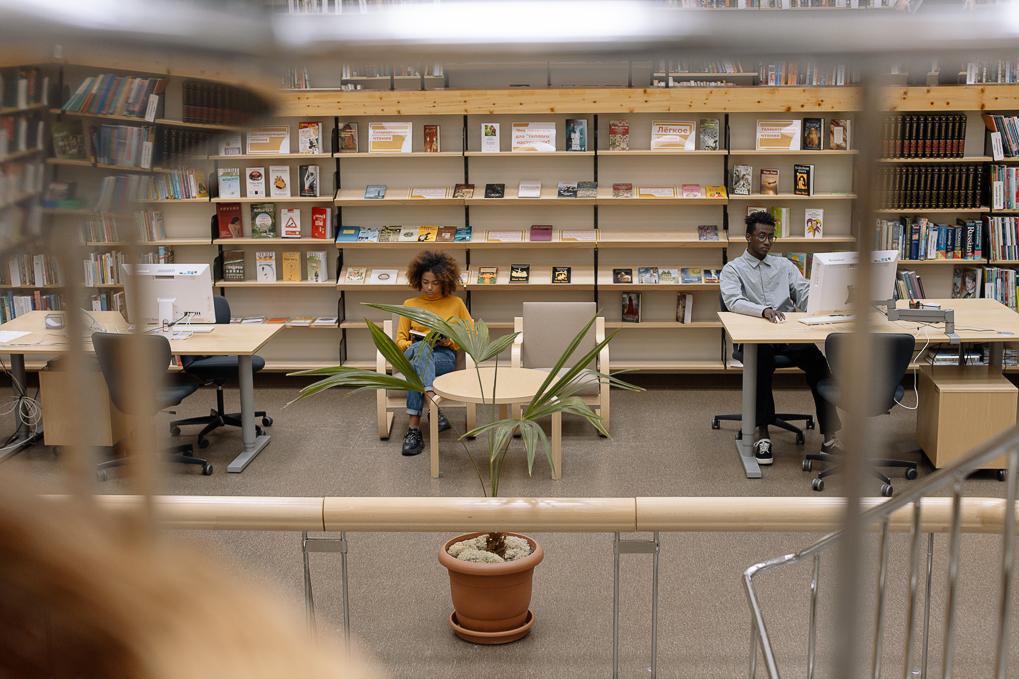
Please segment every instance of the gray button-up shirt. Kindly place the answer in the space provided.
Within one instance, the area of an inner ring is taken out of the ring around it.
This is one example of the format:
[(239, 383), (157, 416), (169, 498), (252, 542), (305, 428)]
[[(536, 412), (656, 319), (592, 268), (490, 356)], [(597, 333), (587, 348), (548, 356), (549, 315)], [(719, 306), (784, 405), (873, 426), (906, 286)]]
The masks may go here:
[(720, 284), (722, 298), (729, 311), (759, 317), (768, 306), (781, 312), (805, 310), (808, 298), (809, 281), (803, 277), (794, 263), (785, 257), (768, 255), (761, 261), (746, 251), (741, 256), (727, 263), (721, 271)]

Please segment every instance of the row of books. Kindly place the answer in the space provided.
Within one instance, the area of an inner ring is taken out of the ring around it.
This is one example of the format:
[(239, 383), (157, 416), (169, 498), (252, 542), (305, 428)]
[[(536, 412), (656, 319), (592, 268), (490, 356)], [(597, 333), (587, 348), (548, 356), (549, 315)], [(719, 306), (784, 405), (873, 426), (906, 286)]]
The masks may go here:
[(917, 272), (909, 270), (897, 271), (894, 293), (895, 299), (904, 299), (913, 300), (926, 298), (921, 277)]
[(881, 133), (882, 155), (889, 158), (919, 158), (964, 157), (967, 125), (967, 113), (917, 113), (887, 116), (883, 119)]
[[(720, 149), (720, 133), (719, 120), (715, 118), (701, 118), (697, 121), (652, 121), (650, 150), (677, 151), (676, 145), (682, 141), (683, 150), (697, 150), (714, 151)], [(626, 119), (615, 119), (609, 121), (609, 151), (630, 151), (630, 122)], [(695, 142), (694, 129), (697, 133)]]
[(141, 174), (120, 174), (103, 177), (100, 183), (95, 209), (99, 211), (112, 212), (128, 212), (134, 202), (145, 199), (148, 195), (149, 178)]
[(102, 291), (91, 295), (89, 299), (89, 306), (92, 311), (120, 311), (126, 318), (127, 313), (126, 296), (124, 291)]
[[(236, 132), (218, 136), (219, 142), (219, 155), (225, 156), (246, 154), (251, 155), (287, 155), (291, 153), (291, 129), (289, 124), (275, 124), (250, 128), (244, 133)], [(315, 154), (324, 153), (323, 142), (323, 127), (321, 121), (301, 121), (297, 123), (298, 141), (298, 153), (307, 154)], [(341, 140), (345, 130), (351, 134), (356, 152), (357, 123), (348, 123), (340, 129)]]
[(783, 62), (761, 63), (758, 68), (758, 80), (760, 86), (772, 86), (793, 85), (826, 87), (851, 85), (859, 82), (859, 75), (846, 64), (825, 64), (814, 61), (798, 62)]
[(684, 59), (678, 60), (660, 59), (655, 62), (655, 74), (681, 73), (739, 74), (748, 72), (740, 61), (726, 60), (688, 60)]
[(990, 169), (991, 189), (991, 207), (995, 210), (1019, 210), (1019, 167), (1013, 167), (1002, 165), (992, 165)]
[[(411, 76), (419, 77), (423, 75), (434, 77), (444, 77), (444, 66), (440, 63), (433, 63), (422, 66), (410, 65), (368, 64), (350, 64), (344, 63), (341, 67), (341, 79), (349, 79), (370, 77)], [(360, 0), (361, 4), (364, 5), (364, 0)], [(335, 3), (339, 6), (339, 0)]]
[(194, 168), (182, 168), (155, 173), (148, 178), (148, 184), (147, 197), (152, 200), (184, 200), (198, 198), (209, 198), (209, 193), (205, 178), (204, 171)]
[(1019, 59), (1003, 60), (999, 59), (995, 61), (977, 62), (968, 62), (965, 67), (965, 84), (1002, 84), (1019, 82)]
[[(301, 207), (287, 208), (280, 208), (278, 217), (275, 203), (251, 203), (250, 208), (250, 238), (305, 238), (302, 223), (302, 211)], [(217, 203), (216, 208), (217, 230), (219, 239), (244, 238), (241, 203)], [(312, 207), (311, 212), (310, 238), (326, 240), (331, 239), (331, 209), (326, 207)]]
[[(764, 212), (772, 216), (775, 222), (774, 234), (776, 239), (787, 237), (798, 237), (798, 233), (793, 230), (790, 213), (790, 208), (775, 206), (768, 207), (751, 205), (746, 208), (746, 217), (758, 212)], [(824, 210), (820, 208), (804, 208), (804, 214), (802, 236), (805, 238), (820, 239), (824, 237)]]
[(13, 69), (0, 69), (0, 108), (25, 108), (38, 105), (48, 105), (50, 85), (49, 76), (45, 74), (37, 67), (22, 67)]
[(37, 289), (31, 295), (15, 294), (10, 291), (0, 295), (0, 322), (7, 322), (23, 314), (36, 310), (61, 310), (61, 300), (58, 294), (44, 294)]
[[(337, 232), (336, 242), (367, 242), (380, 243), (403, 242), (470, 242), (472, 235), (472, 226), (439, 226), (425, 225), (414, 227), (406, 227), (389, 225), (377, 228), (356, 226), (339, 226)], [(548, 227), (550, 236), (552, 227)]]
[(228, 85), (196, 80), (185, 80), (182, 85), (183, 117), (184, 122), (234, 125), (246, 122), (262, 111), (262, 104), (251, 92)]
[[(633, 183), (612, 183), (612, 198), (694, 198), (727, 199), (728, 194), (724, 185), (704, 185), (692, 183), (668, 186), (637, 186), (635, 195)], [(434, 199), (470, 199), (474, 197), (475, 184), (457, 184), (453, 187), (411, 187), (408, 192), (409, 198), (425, 200)], [(556, 184), (556, 198), (598, 198), (598, 181), (561, 181)], [(542, 181), (526, 180), (519, 183), (515, 198), (537, 199), (542, 197)], [(364, 200), (384, 200), (389, 187), (383, 184), (372, 184), (365, 187), (363, 195)], [(502, 183), (485, 184), (484, 199), (500, 199), (506, 197), (506, 185)]]
[(990, 259), (999, 260), (1019, 260), (1019, 218), (1012, 216), (1005, 216), (991, 215), (982, 217), (988, 230), (989, 254)]
[(15, 201), (28, 194), (41, 193), (45, 174), (42, 162), (16, 162), (0, 164), (0, 205)]
[[(270, 165), (268, 176), (268, 196), (272, 198), (285, 198), (293, 196), (290, 165)], [(241, 198), (241, 168), (233, 167), (222, 167), (217, 169), (218, 187), (218, 198)], [(298, 195), (302, 197), (318, 197), (320, 193), (320, 167), (316, 164), (299, 165), (298, 176)], [(244, 167), (245, 187), (245, 198), (266, 198), (266, 173), (264, 167)]]
[(44, 148), (45, 132), (45, 123), (41, 115), (37, 114), (0, 115), (0, 162), (7, 155), (31, 150)]
[(124, 253), (117, 251), (109, 251), (100, 253), (93, 253), (83, 261), (84, 277), (84, 286), (93, 287), (100, 285), (120, 285), (120, 274), (121, 265), (125, 263)]
[(60, 285), (62, 279), (57, 260), (54, 256), (45, 254), (16, 254), (6, 257), (6, 265), (0, 271), (2, 278), (2, 284), (10, 286), (45, 286)]
[(166, 239), (165, 221), (161, 212), (154, 210), (140, 210), (135, 213), (136, 224), (144, 239), (151, 242), (158, 241)]
[(983, 297), (994, 299), (1014, 310), (1019, 310), (1019, 292), (1016, 287), (1019, 283), (1019, 278), (1015, 269), (992, 267), (985, 267), (983, 271)]
[(154, 166), (165, 167), (175, 165), (193, 159), (197, 156), (203, 158), (209, 154), (214, 147), (213, 143), (217, 140), (217, 135), (209, 131), (171, 127), (157, 127), (156, 132), (156, 140), (154, 152)]
[[(634, 279), (634, 268), (612, 268), (612, 284), (668, 285), (685, 284), (719, 284), (720, 269), (705, 269), (694, 267), (677, 268), (651, 266), (635, 268), (637, 275)], [(514, 280), (511, 272), (511, 282)]]
[(951, 208), (969, 209), (982, 207), (984, 194), (984, 165), (959, 164), (955, 165), (909, 165), (879, 168), (881, 185), (884, 198), (883, 203), (887, 209), (928, 209)]
[(126, 167), (150, 168), (152, 164), (152, 155), (155, 137), (154, 129), (136, 126), (103, 124), (92, 128), (94, 152), (96, 163)]
[(284, 89), (309, 89), (311, 86), (311, 79), (307, 68), (291, 67), (284, 70), (281, 79), (281, 87)]
[[(643, 322), (642, 311), (642, 292), (623, 292), (621, 296), (621, 318), (622, 322), (637, 323)], [(694, 295), (690, 293), (678, 293), (677, 298), (675, 321), (681, 323), (690, 323), (692, 319)]]
[[(897, 220), (878, 219), (875, 232), (875, 250), (897, 250), (900, 260), (984, 260), (984, 226), (980, 221), (959, 219), (956, 225), (931, 223), (926, 217), (914, 218), (904, 218)], [(991, 247), (994, 250), (994, 240), (992, 236)]]
[[(302, 279), (301, 253), (297, 251), (285, 251), (281, 253), (283, 281), (296, 282), (304, 280), (314, 282), (329, 281), (327, 251), (308, 251), (304, 253), (306, 275)], [(226, 250), (223, 255), (223, 281), (247, 281), (246, 250)], [(260, 282), (277, 282), (277, 253), (273, 251), (256, 251), (255, 256), (255, 264), (256, 280)]]
[(1006, 116), (994, 114), (983, 115), (986, 128), (990, 132), (992, 152), (995, 159), (1019, 157), (1019, 116)]
[(116, 75), (111, 73), (107, 73), (86, 77), (75, 91), (62, 106), (62, 111), (125, 116), (143, 118), (149, 121), (155, 121), (160, 99), (165, 92), (168, 79)]

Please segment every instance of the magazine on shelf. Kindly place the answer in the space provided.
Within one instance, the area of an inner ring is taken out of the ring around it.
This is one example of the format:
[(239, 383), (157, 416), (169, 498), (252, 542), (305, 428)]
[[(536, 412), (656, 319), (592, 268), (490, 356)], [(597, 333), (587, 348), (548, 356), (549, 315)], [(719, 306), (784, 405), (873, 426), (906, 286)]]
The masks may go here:
[(556, 124), (552, 122), (520, 122), (511, 124), (511, 152), (556, 152)]
[(413, 123), (401, 121), (397, 122), (368, 122), (368, 152), (373, 153), (410, 153), (412, 149), (412, 137)]
[(323, 152), (322, 143), (322, 123), (317, 121), (302, 121), (298, 123), (298, 131), (299, 153), (315, 154), (319, 154)]
[(258, 128), (253, 128), (247, 131), (247, 138), (246, 153), (250, 155), (284, 155), (290, 153), (290, 125), (270, 126)]
[(780, 151), (801, 150), (801, 124), (799, 120), (758, 120), (756, 131), (756, 150)]
[(696, 136), (697, 124), (693, 121), (652, 121), (650, 150), (667, 151), (694, 151), (696, 147)]

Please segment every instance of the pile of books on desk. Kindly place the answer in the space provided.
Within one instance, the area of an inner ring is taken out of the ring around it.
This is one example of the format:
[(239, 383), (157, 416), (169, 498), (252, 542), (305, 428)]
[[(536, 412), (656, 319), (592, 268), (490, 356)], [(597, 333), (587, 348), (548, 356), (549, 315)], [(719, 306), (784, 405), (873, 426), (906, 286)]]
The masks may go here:
[[(928, 350), (927, 355), (927, 363), (933, 366), (948, 366), (959, 365), (959, 349), (955, 347), (936, 347)], [(983, 345), (965, 345), (965, 365), (975, 366), (988, 364)]]

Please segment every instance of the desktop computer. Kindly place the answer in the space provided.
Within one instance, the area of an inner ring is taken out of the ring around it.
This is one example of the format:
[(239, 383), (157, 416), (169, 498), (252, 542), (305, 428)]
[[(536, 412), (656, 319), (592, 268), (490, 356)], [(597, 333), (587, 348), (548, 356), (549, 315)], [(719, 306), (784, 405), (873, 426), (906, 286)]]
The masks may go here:
[[(856, 279), (857, 253), (853, 252), (835, 252), (814, 254), (810, 275), (809, 297), (806, 311), (810, 314), (841, 312), (850, 312), (854, 301), (853, 291)], [(872, 282), (871, 297), (873, 301), (884, 302), (892, 298), (894, 293), (897, 269), (898, 252), (893, 249), (872, 252)]]
[(125, 263), (122, 268), (124, 274), (126, 297), (129, 311), (134, 308), (134, 300), (138, 298), (141, 318), (130, 320), (139, 325), (148, 324), (169, 325), (182, 320), (197, 323), (215, 323), (215, 314), (211, 273), (209, 264), (140, 264), (132, 268)]

